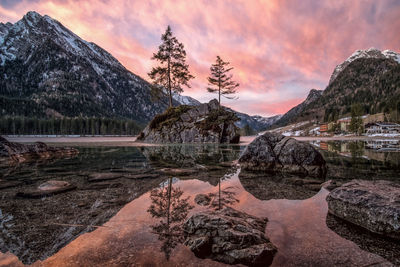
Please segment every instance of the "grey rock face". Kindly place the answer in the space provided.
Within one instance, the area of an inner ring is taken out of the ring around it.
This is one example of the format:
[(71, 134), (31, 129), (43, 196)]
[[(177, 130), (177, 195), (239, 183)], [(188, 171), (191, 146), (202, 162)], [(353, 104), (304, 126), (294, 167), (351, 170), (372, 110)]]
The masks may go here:
[(218, 211), (207, 211), (196, 214), (192, 216), (184, 223), (183, 227), (186, 238), (185, 244), (200, 258), (210, 258), (214, 260), (230, 264), (243, 264), (249, 266), (269, 266), (272, 262), (274, 256), (277, 251), (275, 247), (264, 234), (265, 228), (268, 220), (255, 217), (228, 207)]
[(331, 191), (327, 198), (329, 213), (349, 222), (367, 229), (372, 232), (400, 240), (400, 185), (389, 181), (380, 180), (376, 181), (354, 180)]
[(73, 148), (51, 147), (47, 146), (45, 143), (39, 142), (34, 143), (36, 144), (28, 145), (11, 142), (0, 136), (0, 159), (4, 160), (4, 159), (16, 162), (21, 162), (26, 161), (30, 159), (41, 158), (66, 157), (75, 155), (79, 153), (77, 149)]
[(286, 172), (312, 176), (317, 177), (325, 177), (327, 169), (325, 161), (321, 154), (311, 145), (307, 143), (298, 141), (294, 139), (279, 134), (266, 132), (264, 135), (258, 137), (246, 147), (239, 159), (240, 164), (244, 170), (257, 171)]
[[(163, 114), (156, 116), (137, 138), (140, 141), (151, 143), (238, 143), (240, 139), (239, 130), (234, 124), (237, 118), (233, 113), (225, 110), (222, 106), (220, 112), (219, 109), (218, 101), (214, 99), (207, 103), (196, 106), (182, 106), (174, 108), (175, 112), (170, 110)], [(179, 108), (184, 111), (179, 112)]]

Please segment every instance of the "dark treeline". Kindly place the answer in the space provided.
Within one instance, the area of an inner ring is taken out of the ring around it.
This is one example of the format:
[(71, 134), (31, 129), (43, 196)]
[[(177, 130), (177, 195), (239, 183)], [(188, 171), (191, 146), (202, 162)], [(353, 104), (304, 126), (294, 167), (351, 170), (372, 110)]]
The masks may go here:
[(140, 132), (141, 128), (138, 124), (131, 120), (123, 119), (99, 118), (92, 117), (86, 118), (79, 117), (75, 118), (51, 118), (47, 119), (16, 116), (4, 116), (0, 118), (0, 134), (7, 135), (20, 135), (24, 134), (37, 135), (66, 135), (70, 134), (77, 135), (135, 135)]

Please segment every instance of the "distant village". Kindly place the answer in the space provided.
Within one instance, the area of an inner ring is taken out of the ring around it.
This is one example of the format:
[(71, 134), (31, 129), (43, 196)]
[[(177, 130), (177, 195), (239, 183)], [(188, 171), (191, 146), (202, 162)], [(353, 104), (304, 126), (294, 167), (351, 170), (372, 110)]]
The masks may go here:
[(339, 136), (337, 135), (345, 136), (356, 135), (363, 136), (400, 137), (400, 124), (392, 121), (390, 114), (381, 113), (371, 115), (369, 114), (361, 116), (357, 118), (358, 123), (357, 130), (354, 129), (354, 118), (352, 124), (352, 117), (339, 118), (338, 120), (327, 123), (320, 123), (316, 121), (305, 121), (292, 124), (284, 127), (274, 129), (271, 131), (281, 133), (287, 136)]
[[(379, 113), (371, 115), (368, 114), (360, 117), (362, 124), (362, 129), (364, 129), (362, 134), (370, 136), (400, 136), (400, 124), (392, 122), (390, 122), (390, 115), (383, 113)], [(346, 117), (345, 118), (341, 118), (335, 122), (326, 123), (319, 126), (319, 131), (321, 135), (344, 134), (348, 134), (353, 132), (351, 128), (352, 117)]]

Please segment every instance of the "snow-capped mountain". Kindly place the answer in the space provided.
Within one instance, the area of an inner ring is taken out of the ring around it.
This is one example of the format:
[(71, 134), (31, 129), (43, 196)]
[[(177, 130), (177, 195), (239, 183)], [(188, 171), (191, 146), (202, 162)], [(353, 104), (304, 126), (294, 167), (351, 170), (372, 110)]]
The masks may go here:
[(109, 53), (95, 44), (85, 41), (55, 20), (48, 16), (42, 16), (35, 12), (28, 12), (22, 19), (15, 23), (0, 23), (0, 98), (2, 105), (0, 115), (44, 116), (50, 114), (73, 117), (78, 116), (115, 117), (128, 118), (143, 122), (151, 120), (155, 114), (165, 111), (167, 101), (156, 103), (152, 102), (149, 87), (149, 83), (126, 69), (120, 62)]
[(279, 119), (273, 126), (284, 126), (290, 123), (309, 121), (322, 122), (331, 121), (341, 117), (350, 116), (351, 105), (355, 103), (361, 104), (364, 114), (373, 114), (382, 112), (391, 113), (399, 110), (400, 98), (400, 54), (389, 50), (382, 51), (372, 48), (367, 50), (359, 50), (355, 52), (346, 60), (335, 68), (331, 77), (329, 84), (324, 91), (312, 89), (304, 102), (290, 110)]
[(202, 103), (197, 100), (189, 96), (185, 96), (175, 93), (173, 93), (173, 99), (180, 103), (181, 105), (185, 105), (194, 106), (199, 105)]
[(387, 50), (381, 51), (375, 48), (370, 48), (366, 50), (359, 50), (355, 51), (352, 55), (343, 62), (341, 64), (337, 65), (332, 74), (330, 78), (329, 83), (330, 84), (336, 79), (340, 72), (342, 72), (349, 64), (357, 59), (362, 58), (378, 58), (385, 59), (383, 58), (392, 59), (396, 61), (396, 62), (400, 63), (400, 54), (390, 50)]

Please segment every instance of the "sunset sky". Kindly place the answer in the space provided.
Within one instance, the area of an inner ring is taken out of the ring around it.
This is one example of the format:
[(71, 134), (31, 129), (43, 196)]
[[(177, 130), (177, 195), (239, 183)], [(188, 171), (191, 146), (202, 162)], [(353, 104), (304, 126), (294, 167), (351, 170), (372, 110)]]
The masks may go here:
[(206, 92), (207, 80), (210, 64), (214, 62), (217, 54), (232, 64), (234, 77), (240, 84), (238, 91), (238, 100), (223, 100), (223, 104), (242, 112), (267, 116), (284, 113), (297, 104), (304, 100), (311, 88), (324, 89), (335, 66), (351, 55), (355, 50), (373, 47), (383, 50), (388, 49), (400, 52), (400, 0), (334, 0), (330, 1), (310, 0), (286, 1), (282, 0), (260, 1), (194, 1), (100, 0), (77, 1), (67, 0), (0, 0), (0, 21), (14, 23), (30, 10), (36, 11), (43, 15), (48, 15), (56, 19), (85, 40), (94, 42), (111, 53), (128, 69), (146, 79), (147, 75), (154, 63), (150, 59), (160, 43), (160, 36), (169, 24), (174, 34), (185, 46), (191, 71), (196, 77), (191, 83), (193, 88), (185, 89), (184, 95), (189, 95), (203, 102), (216, 97)]

